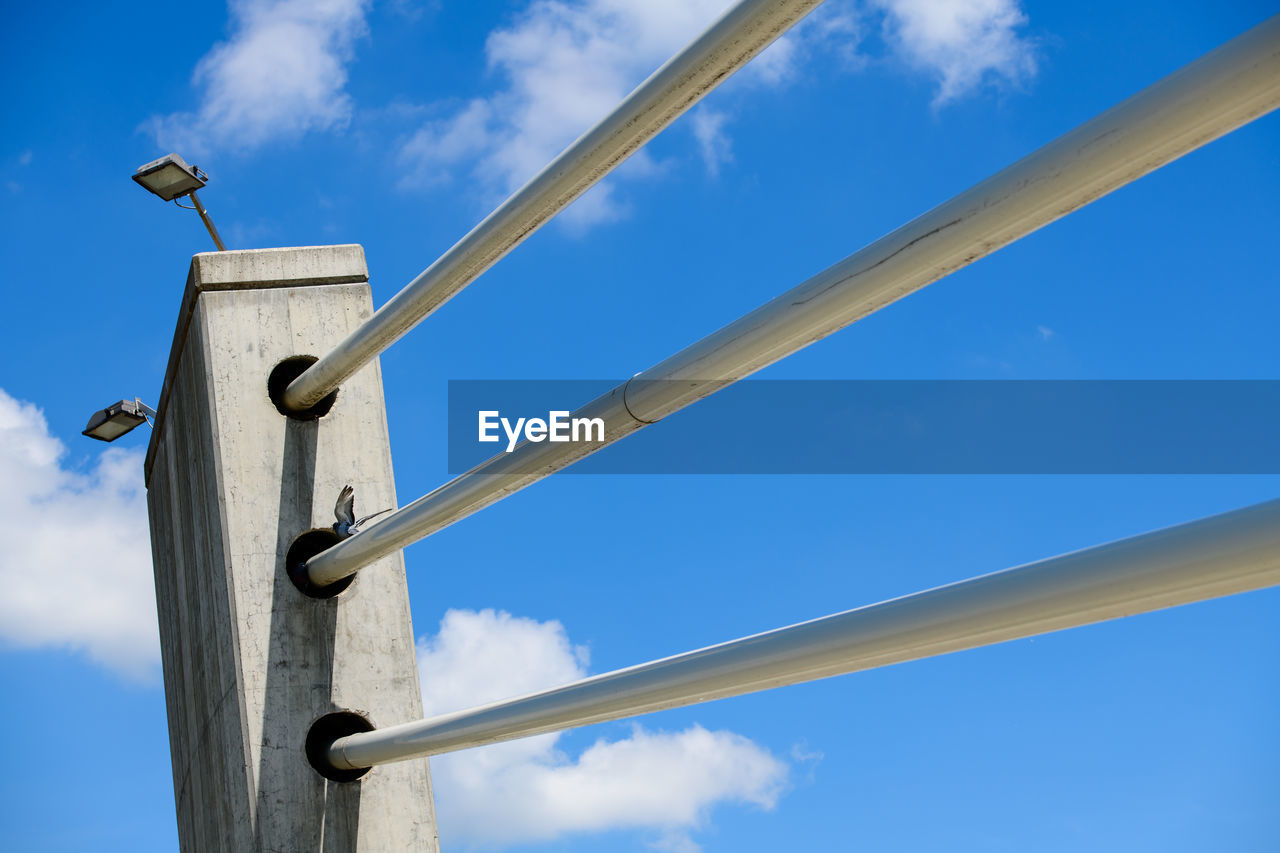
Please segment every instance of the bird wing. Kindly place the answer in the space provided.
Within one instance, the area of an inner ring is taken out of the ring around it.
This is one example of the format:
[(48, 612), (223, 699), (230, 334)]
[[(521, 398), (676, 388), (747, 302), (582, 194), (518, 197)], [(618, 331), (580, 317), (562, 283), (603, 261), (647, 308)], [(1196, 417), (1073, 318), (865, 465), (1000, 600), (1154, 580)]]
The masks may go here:
[(344, 523), (351, 525), (355, 523), (354, 502), (354, 489), (349, 483), (341, 491), (335, 504), (334, 510), (336, 519), (339, 523)]
[(392, 511), (393, 508), (388, 508), (361, 518), (351, 526), (352, 533), (356, 532), (368, 521), (378, 516)]

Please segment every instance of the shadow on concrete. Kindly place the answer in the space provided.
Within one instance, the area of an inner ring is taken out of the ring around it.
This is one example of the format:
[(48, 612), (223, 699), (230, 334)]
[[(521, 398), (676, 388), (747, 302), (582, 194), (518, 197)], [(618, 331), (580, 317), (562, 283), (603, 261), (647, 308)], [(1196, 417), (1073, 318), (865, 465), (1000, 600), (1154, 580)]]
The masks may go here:
[[(318, 421), (288, 420), (285, 433), (276, 554), (276, 571), (273, 579), (267, 673), (265, 683), (262, 747), (257, 779), (273, 781), (264, 786), (260, 780), (254, 826), (258, 849), (339, 853), (356, 850), (359, 823), (361, 783), (330, 783), (310, 766), (303, 751), (311, 722), (336, 708), (331, 703), (334, 639), (339, 598), (315, 599), (301, 593), (288, 578), (284, 568), (287, 551), (295, 538), (312, 527), (313, 501), (328, 502), (324, 496), (314, 496)], [(271, 798), (261, 792), (268, 790), (276, 792)]]

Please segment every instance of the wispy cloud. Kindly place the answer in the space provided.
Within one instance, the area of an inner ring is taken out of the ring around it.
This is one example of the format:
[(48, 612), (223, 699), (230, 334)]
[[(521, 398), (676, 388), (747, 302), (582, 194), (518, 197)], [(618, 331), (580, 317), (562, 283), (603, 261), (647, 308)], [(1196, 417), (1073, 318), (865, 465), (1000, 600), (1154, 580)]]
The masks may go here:
[[(488, 199), (503, 196), (534, 176), (555, 154), (608, 113), (633, 88), (730, 5), (729, 0), (576, 0), (534, 0), (510, 24), (490, 32), (485, 48), (489, 68), (501, 82), (492, 93), (472, 100), (446, 117), (425, 123), (403, 143), (399, 159), (407, 171), (407, 186), (441, 184), (457, 174), (480, 186)], [(597, 222), (616, 218), (620, 211), (608, 184), (580, 200), (566, 215), (570, 221)], [(642, 152), (631, 159), (644, 168), (647, 156)]]
[(25, 173), (33, 162), (34, 156), (32, 149), (24, 149), (16, 157), (9, 159), (4, 170), (7, 176), (5, 180), (5, 187), (12, 194), (16, 195), (22, 192), (24, 188), (23, 182), (15, 179)]
[(985, 80), (992, 79), (1015, 85), (1031, 78), (1036, 70), (1035, 45), (1018, 31), (1028, 23), (1018, 0), (873, 0), (875, 6), (885, 13), (886, 41), (911, 64), (937, 79), (934, 105), (939, 106), (977, 89)]
[[(512, 19), (489, 34), (484, 50), (496, 87), (454, 108), (433, 107), (434, 118), (418, 126), (396, 145), (404, 187), (433, 188), (457, 180), (477, 189), (477, 203), (492, 204), (534, 176), (556, 153), (609, 112), (630, 90), (731, 5), (733, 0), (532, 0)], [(201, 94), (197, 109), (153, 118), (146, 125), (161, 147), (196, 155), (249, 150), (274, 141), (292, 142), (309, 132), (344, 128), (356, 107), (345, 89), (356, 43), (367, 34), (366, 13), (371, 0), (231, 0), (231, 37), (213, 47), (196, 65), (192, 82)], [(1019, 33), (1027, 21), (1018, 0), (830, 0), (755, 59), (740, 78), (756, 85), (782, 86), (797, 78), (810, 56), (824, 50), (843, 57), (847, 68), (863, 67), (868, 60), (859, 50), (866, 33), (878, 27), (890, 52), (937, 81), (934, 106), (946, 104), (992, 81), (1018, 85), (1035, 74), (1035, 46)], [(577, 201), (561, 219), (579, 227), (619, 219), (627, 210), (617, 182), (655, 175), (655, 164), (641, 151), (622, 170)], [(714, 176), (732, 157), (731, 108), (697, 109), (686, 124), (708, 173)]]
[(727, 114), (707, 107), (700, 107), (691, 114), (692, 129), (706, 170), (712, 176), (718, 175), (721, 165), (732, 160), (731, 143), (725, 130), (725, 125), (729, 118)]
[[(722, 0), (532, 0), (514, 20), (490, 33), (486, 45), (487, 62), (498, 83), (496, 89), (420, 126), (399, 146), (406, 187), (434, 187), (462, 177), (492, 202), (529, 180), (570, 142), (606, 115), (630, 90), (732, 4)], [(935, 106), (962, 96), (992, 77), (1018, 83), (1035, 71), (1033, 47), (1016, 32), (1027, 21), (1016, 0), (831, 0), (749, 64), (744, 79), (759, 86), (783, 86), (797, 77), (809, 55), (828, 50), (843, 58), (849, 69), (866, 64), (858, 49), (864, 35), (878, 19), (889, 51), (938, 80)], [(730, 110), (720, 105), (696, 109), (688, 122), (705, 168), (713, 176), (731, 159)], [(578, 226), (617, 219), (624, 209), (615, 188), (620, 172), (567, 210), (563, 218)], [(636, 174), (652, 174), (652, 164), (641, 151), (630, 163)]]
[(160, 655), (140, 451), (105, 449), (86, 474), (65, 465), (66, 447), (49, 432), (44, 415), (34, 405), (16, 400), (0, 389), (0, 512), (0, 587), (0, 636), (10, 643), (27, 647), (50, 646), (80, 649), (107, 666), (131, 677), (152, 678)]
[(232, 37), (214, 47), (197, 63), (192, 82), (202, 92), (198, 109), (154, 118), (147, 123), (161, 148), (179, 150), (199, 156), (212, 152), (250, 149), (275, 140), (291, 141), (312, 130), (329, 130), (347, 125), (354, 105), (345, 88), (356, 41), (366, 33), (365, 13), (370, 0), (231, 0)]
[[(743, 803), (766, 809), (774, 807), (789, 775), (786, 764), (747, 738), (728, 731), (711, 731), (696, 725), (677, 732), (658, 732), (636, 726), (621, 740), (600, 739), (574, 758), (558, 748), (559, 735), (550, 734), (432, 758), (442, 836), (446, 843), (485, 847), (551, 840), (571, 834), (627, 829), (645, 832), (652, 847), (683, 852), (699, 849), (689, 832), (704, 824), (711, 809), (722, 803)], [(450, 610), (435, 636), (420, 640), (418, 650), (424, 702), (428, 714), (446, 712), (571, 681), (586, 675), (587, 649), (571, 644), (561, 623), (518, 618), (504, 612)]]

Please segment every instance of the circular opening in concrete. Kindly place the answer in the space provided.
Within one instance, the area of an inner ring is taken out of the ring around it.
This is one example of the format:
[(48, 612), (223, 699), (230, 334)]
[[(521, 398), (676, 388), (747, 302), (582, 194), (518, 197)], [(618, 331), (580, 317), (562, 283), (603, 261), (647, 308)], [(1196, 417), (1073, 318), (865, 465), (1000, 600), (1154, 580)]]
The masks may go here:
[(331, 745), (338, 739), (352, 734), (373, 731), (374, 727), (370, 721), (362, 715), (351, 711), (332, 712), (321, 717), (314, 722), (309, 730), (305, 745), (306, 756), (312, 767), (325, 778), (339, 782), (351, 782), (359, 779), (369, 772), (370, 768), (362, 768), (349, 770), (336, 767), (329, 761), (328, 752)]
[(307, 575), (305, 568), (305, 562), (312, 557), (328, 549), (340, 541), (337, 533), (330, 529), (321, 528), (306, 532), (297, 537), (291, 545), (286, 556), (285, 569), (292, 583), (307, 596), (320, 599), (332, 598), (348, 588), (355, 579), (354, 574), (326, 586), (319, 586), (313, 583)]
[(304, 355), (286, 358), (274, 367), (268, 379), (267, 388), (270, 399), (280, 413), (296, 420), (316, 420), (328, 413), (336, 400), (338, 391), (333, 391), (314, 406), (302, 411), (294, 411), (286, 407), (283, 402), (283, 395), (290, 383), (318, 360), (317, 357)]

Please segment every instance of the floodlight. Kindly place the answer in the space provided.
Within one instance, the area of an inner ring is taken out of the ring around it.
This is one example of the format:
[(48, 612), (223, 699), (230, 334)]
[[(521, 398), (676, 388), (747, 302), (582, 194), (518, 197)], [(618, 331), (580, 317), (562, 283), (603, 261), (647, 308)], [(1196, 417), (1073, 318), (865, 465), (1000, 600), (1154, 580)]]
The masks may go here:
[(156, 415), (155, 410), (135, 398), (131, 400), (121, 400), (93, 414), (82, 434), (89, 437), (108, 442), (115, 440)]
[(204, 187), (208, 178), (195, 167), (190, 166), (178, 155), (172, 153), (138, 168), (134, 175), (133, 180), (165, 201), (169, 201)]
[(204, 223), (218, 250), (223, 251), (226, 247), (195, 192), (206, 185), (208, 176), (196, 166), (188, 164), (174, 152), (163, 157), (139, 167), (133, 176), (134, 181), (162, 199), (178, 204), (177, 199), (188, 195)]

